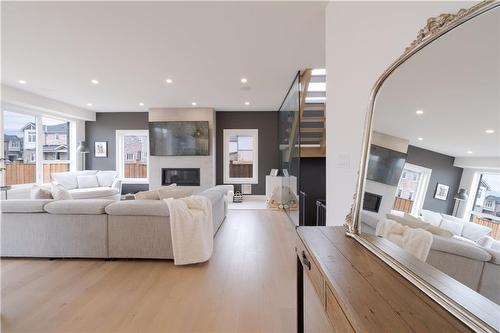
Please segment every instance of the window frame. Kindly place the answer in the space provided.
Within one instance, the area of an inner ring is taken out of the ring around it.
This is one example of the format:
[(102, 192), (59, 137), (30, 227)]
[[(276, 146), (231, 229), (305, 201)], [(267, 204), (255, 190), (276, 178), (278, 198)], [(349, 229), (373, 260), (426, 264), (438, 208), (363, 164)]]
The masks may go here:
[[(150, 175), (150, 158), (149, 149), (150, 151), (149, 142), (149, 130), (116, 130), (116, 170), (117, 170), (119, 179), (125, 184), (148, 184)], [(125, 136), (146, 136), (147, 143), (147, 168), (146, 172), (147, 176), (146, 178), (125, 178), (125, 163), (126, 159), (124, 151), (124, 140)]]
[[(47, 162), (54, 163), (54, 161), (45, 161), (43, 158), (43, 143), (44, 139), (43, 128), (43, 118), (49, 118), (62, 121), (69, 123), (68, 134), (68, 160), (59, 161), (62, 163), (68, 164), (70, 171), (76, 164), (76, 160), (72, 159), (69, 153), (70, 149), (76, 149), (76, 142), (70, 138), (72, 138), (71, 133), (75, 128), (75, 119), (66, 118), (51, 114), (32, 111), (17, 107), (5, 107), (1, 109), (1, 121), (2, 125), (0, 129), (0, 135), (4, 136), (5, 132), (5, 112), (9, 112), (33, 117), (35, 120), (35, 129), (34, 133), (35, 137), (35, 152), (34, 156), (35, 168), (35, 182), (31, 183), (17, 184), (11, 184), (12, 189), (18, 189), (29, 188), (35, 184), (42, 185), (49, 184), (43, 182), (43, 165)], [(4, 170), (1, 177), (2, 184), (6, 184), (6, 173)], [(4, 155), (4, 150), (3, 146), (5, 143), (2, 137), (2, 150), (1, 155), (4, 159), (8, 157)], [(33, 134), (29, 132), (28, 137)], [(34, 143), (31, 140), (30, 143)]]
[[(258, 184), (258, 152), (259, 148), (258, 139), (258, 129), (223, 129), (223, 166), (224, 184)], [(244, 178), (230, 177), (229, 170), (229, 149), (230, 137), (235, 135), (248, 136), (253, 136), (253, 150), (252, 169), (253, 177), (249, 178)]]

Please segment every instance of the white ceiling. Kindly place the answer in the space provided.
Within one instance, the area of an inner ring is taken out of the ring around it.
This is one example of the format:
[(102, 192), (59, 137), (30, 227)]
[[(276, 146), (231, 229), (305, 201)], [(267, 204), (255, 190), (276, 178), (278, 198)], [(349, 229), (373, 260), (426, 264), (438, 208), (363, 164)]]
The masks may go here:
[[(324, 14), (326, 3), (320, 2), (2, 2), (2, 42), (2, 83), (95, 111), (137, 111), (155, 107), (190, 107), (193, 100), (201, 107), (213, 107), (217, 110), (276, 110), (282, 101), (297, 70), (309, 67), (325, 67)], [(249, 82), (244, 85), (239, 81), (244, 76)], [(100, 84), (92, 85), (90, 79), (98, 79)], [(174, 80), (170, 85), (165, 82), (166, 77)], [(19, 84), (18, 79), (27, 81), (26, 85)]]
[[(388, 78), (377, 99), (374, 120), (374, 128), (378, 131), (410, 140), (410, 144), (456, 157), (500, 157), (500, 8), (468, 22), (432, 43), (400, 67)], [(495, 130), (495, 134), (485, 134), (486, 128)], [(422, 109), (425, 113), (420, 116), (416, 115), (417, 109)]]

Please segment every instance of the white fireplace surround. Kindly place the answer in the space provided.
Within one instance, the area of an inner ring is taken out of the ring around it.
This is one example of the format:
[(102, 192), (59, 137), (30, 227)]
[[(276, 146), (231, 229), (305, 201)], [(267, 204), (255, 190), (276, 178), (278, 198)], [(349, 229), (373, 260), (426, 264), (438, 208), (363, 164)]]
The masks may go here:
[(149, 181), (149, 185), (151, 189), (156, 188), (161, 186), (162, 168), (200, 168), (200, 186), (186, 186), (187, 189), (193, 189), (196, 193), (215, 186), (216, 179), (215, 158), (215, 110), (208, 108), (157, 108), (149, 110), (148, 118), (149, 122), (178, 121), (209, 121), (209, 137), (210, 143), (208, 156), (150, 156)]

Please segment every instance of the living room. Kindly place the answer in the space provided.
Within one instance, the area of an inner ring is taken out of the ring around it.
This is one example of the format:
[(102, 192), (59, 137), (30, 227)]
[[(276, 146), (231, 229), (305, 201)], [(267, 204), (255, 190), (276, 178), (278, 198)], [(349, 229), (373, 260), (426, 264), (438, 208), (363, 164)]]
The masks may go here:
[(3, 1), (1, 5), (2, 35), (0, 202), (1, 331), (10, 332), (379, 332), (499, 331), (500, 279), (500, 142), (499, 99), (500, 2), (457, 2), (228, 1), (32, 2)]

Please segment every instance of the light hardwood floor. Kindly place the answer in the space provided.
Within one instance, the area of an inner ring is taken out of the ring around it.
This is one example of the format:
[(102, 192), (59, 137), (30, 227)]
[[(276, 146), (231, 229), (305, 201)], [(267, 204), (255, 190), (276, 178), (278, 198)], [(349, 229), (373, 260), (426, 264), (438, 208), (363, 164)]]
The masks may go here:
[(171, 261), (149, 261), (59, 260), (1, 260), (1, 324), (2, 332), (36, 331), (41, 332), (270, 332), (296, 332), (295, 256), (294, 252), (295, 230), (283, 212), (266, 210), (230, 211), (216, 237), (214, 255), (208, 263), (176, 268)]

